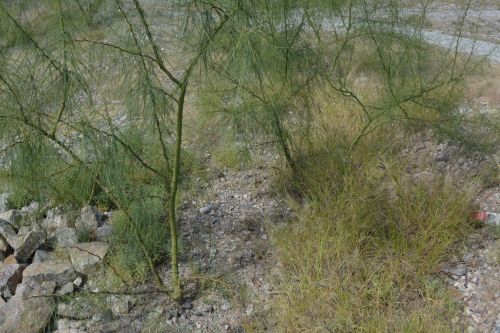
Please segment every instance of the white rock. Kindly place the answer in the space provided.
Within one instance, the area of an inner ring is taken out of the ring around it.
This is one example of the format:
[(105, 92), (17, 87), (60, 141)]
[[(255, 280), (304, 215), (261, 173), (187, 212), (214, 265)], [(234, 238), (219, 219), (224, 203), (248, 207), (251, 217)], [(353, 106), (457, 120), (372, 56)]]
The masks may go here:
[(76, 287), (80, 287), (83, 283), (83, 279), (81, 277), (77, 277), (73, 282), (73, 283)]

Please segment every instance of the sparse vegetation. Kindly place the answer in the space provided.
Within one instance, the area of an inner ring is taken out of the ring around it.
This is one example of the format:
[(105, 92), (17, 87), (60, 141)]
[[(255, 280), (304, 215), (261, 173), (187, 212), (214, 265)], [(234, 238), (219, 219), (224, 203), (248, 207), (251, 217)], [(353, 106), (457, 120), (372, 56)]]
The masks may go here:
[[(199, 267), (190, 267), (181, 274), (180, 265), (188, 266), (181, 252), (190, 246), (178, 228), (180, 207), (193, 203), (206, 182), (214, 181), (208, 174), (210, 167), (238, 172), (252, 167), (252, 156), (264, 153), (274, 174), (272, 192), (288, 201), (293, 213), (286, 225), (272, 229), (272, 245), (279, 261), (274, 307), (254, 311), (260, 322), (243, 321), (245, 331), (316, 332), (455, 332), (460, 328), (456, 318), (464, 308), (449, 293), (438, 273), (442, 262), (459, 249), (475, 226), (470, 220), (471, 202), (479, 186), (499, 181), (497, 164), (456, 186), (444, 172), (422, 180), (407, 171), (412, 162), (403, 152), (417, 133), (432, 133), (434, 140), (451, 140), (466, 150), (490, 154), (498, 149), (499, 114), (475, 113), (465, 109), (476, 96), (469, 83), (485, 68), (485, 58), (459, 52), (459, 45), (471, 1), (463, 4), (463, 14), (456, 23), (458, 37), (446, 49), (432, 44), (422, 32), (431, 26), (426, 16), (431, 2), (425, 2), (408, 17), (398, 1), (333, 0), (213, 1), (47, 0), (39, 1), (4, 1), (0, 6), (0, 191), (10, 191), (9, 207), (21, 208), (36, 200), (50, 207), (65, 206), (74, 211), (89, 204), (111, 213), (112, 231), (106, 281), (116, 287), (154, 282), (157, 290), (182, 304), (184, 290), (196, 279), (204, 280), (195, 285), (220, 283), (228, 294), (225, 284), (197, 274)], [(209, 206), (199, 214), (211, 216), (214, 225), (219, 217)], [(267, 254), (254, 252), (249, 260), (263, 260)], [(79, 242), (91, 240), (94, 235), (79, 233)], [(239, 299), (251, 293), (243, 285)], [(168, 286), (163, 272), (171, 274)], [(248, 227), (262, 233), (260, 225)]]

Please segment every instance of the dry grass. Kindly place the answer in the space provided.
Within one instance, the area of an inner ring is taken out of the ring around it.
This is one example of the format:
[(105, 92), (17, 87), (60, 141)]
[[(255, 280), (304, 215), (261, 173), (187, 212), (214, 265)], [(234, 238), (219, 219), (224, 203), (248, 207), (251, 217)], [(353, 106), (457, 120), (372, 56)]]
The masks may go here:
[(275, 305), (279, 332), (452, 332), (460, 330), (453, 320), (459, 313), (460, 307), (447, 292), (442, 282), (436, 275), (440, 264), (463, 240), (472, 227), (468, 219), (471, 192), (458, 190), (439, 178), (432, 184), (416, 183), (405, 174), (405, 161), (397, 157), (406, 135), (395, 126), (382, 126), (370, 133), (352, 150), (350, 144), (360, 130), (362, 122), (355, 107), (343, 100), (324, 100), (323, 117), (316, 131), (315, 147), (304, 160), (302, 181), (294, 187), (305, 199), (291, 201), (296, 205), (296, 219), (285, 228), (275, 232), (274, 238), (283, 267), (279, 283), (280, 294)]

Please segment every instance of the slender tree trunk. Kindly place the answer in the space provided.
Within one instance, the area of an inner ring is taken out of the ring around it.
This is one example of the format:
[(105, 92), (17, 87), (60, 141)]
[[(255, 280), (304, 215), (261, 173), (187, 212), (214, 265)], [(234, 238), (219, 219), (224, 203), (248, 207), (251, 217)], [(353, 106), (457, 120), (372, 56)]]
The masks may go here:
[(178, 103), (176, 125), (176, 140), (175, 153), (172, 172), (172, 177), (170, 189), (169, 204), (169, 212), (168, 223), (170, 228), (171, 242), (171, 249), (170, 253), (171, 257), (171, 265), (172, 283), (174, 288), (173, 297), (177, 302), (182, 299), (182, 292), (179, 273), (178, 256), (178, 238), (176, 212), (176, 202), (181, 156), (182, 136), (184, 104), (187, 87), (187, 80), (181, 87), (180, 97)]
[(280, 120), (273, 110), (273, 121), (276, 133), (277, 136), (281, 147), (284, 154), (287, 162), (292, 171), (295, 175), (298, 175), (298, 170), (296, 166), (295, 162), (292, 157), (287, 143), (286, 140), (285, 134), (282, 127)]

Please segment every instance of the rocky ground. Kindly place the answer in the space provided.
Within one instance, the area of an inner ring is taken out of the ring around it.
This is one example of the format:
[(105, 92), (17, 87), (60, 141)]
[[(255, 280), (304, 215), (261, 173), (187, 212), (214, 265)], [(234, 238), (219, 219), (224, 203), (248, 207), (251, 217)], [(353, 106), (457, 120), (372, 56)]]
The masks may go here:
[[(468, 332), (500, 332), (500, 240), (497, 227), (488, 227), (470, 236), (466, 247), (462, 256), (457, 256), (442, 269), (447, 274), (447, 281), (457, 293), (457, 297), (464, 301), (465, 306), (463, 316), (457, 319), (463, 322)], [(480, 210), (485, 211), (500, 213), (500, 186), (483, 191), (477, 198), (477, 203)]]
[[(188, 244), (181, 259), (181, 272), (185, 279), (185, 301), (179, 305), (170, 301), (165, 295), (156, 291), (153, 285), (132, 288), (127, 294), (114, 294), (106, 290), (104, 259), (108, 250), (106, 240), (112, 231), (112, 219), (108, 219), (108, 214), (99, 212), (93, 207), (84, 207), (76, 218), (51, 209), (40, 215), (44, 209), (35, 204), (20, 210), (3, 211), (0, 216), (0, 254), (4, 262), (0, 266), (0, 301), (7, 304), (0, 306), (0, 332), (37, 332), (44, 328), (58, 333), (67, 332), (242, 332), (256, 321), (262, 313), (268, 313), (272, 289), (269, 280), (274, 263), (267, 229), (283, 221), (290, 211), (271, 194), (269, 174), (264, 168), (238, 172), (213, 170), (215, 179), (208, 188), (200, 184), (199, 197), (186, 200), (181, 204), (180, 221), (182, 243)], [(92, 242), (78, 243), (78, 235), (87, 231)], [(165, 266), (161, 273), (168, 286), (169, 267)], [(5, 210), (7, 196), (2, 196), (2, 210)], [(265, 322), (259, 321), (260, 329), (267, 330)], [(38, 320), (26, 320), (33, 315)]]
[[(485, 1), (471, 1), (465, 21), (466, 25), (463, 34), (467, 37), (498, 44), (500, 43), (500, 36), (498, 32), (500, 31), (500, 9), (498, 1), (483, 2)], [(424, 27), (425, 29), (450, 34), (455, 34), (457, 25), (462, 21), (466, 2), (461, 3), (456, 1), (433, 1), (427, 9), (427, 21)], [(419, 13), (421, 9), (408, 9), (408, 13)], [(410, 7), (416, 5), (411, 2)]]
[[(455, 255), (442, 267), (442, 276), (449, 285), (458, 300), (464, 304), (464, 314), (455, 320), (468, 332), (500, 332), (500, 242), (498, 226), (485, 226), (479, 222), (477, 231), (471, 235), (461, 253)], [(446, 175), (447, 180), (458, 187), (471, 186), (466, 180), (476, 176), (483, 184), (495, 184), (495, 177), (498, 177), (498, 166), (500, 162), (499, 154), (487, 157), (473, 152), (467, 153), (457, 145), (449, 141), (436, 144), (431, 135), (420, 134), (414, 137), (414, 141), (404, 150), (404, 154), (411, 156), (412, 161), (407, 170), (416, 180), (431, 183), (438, 174)], [(478, 211), (500, 213), (500, 186), (496, 186), (479, 189), (472, 189), (476, 194), (475, 204)]]

